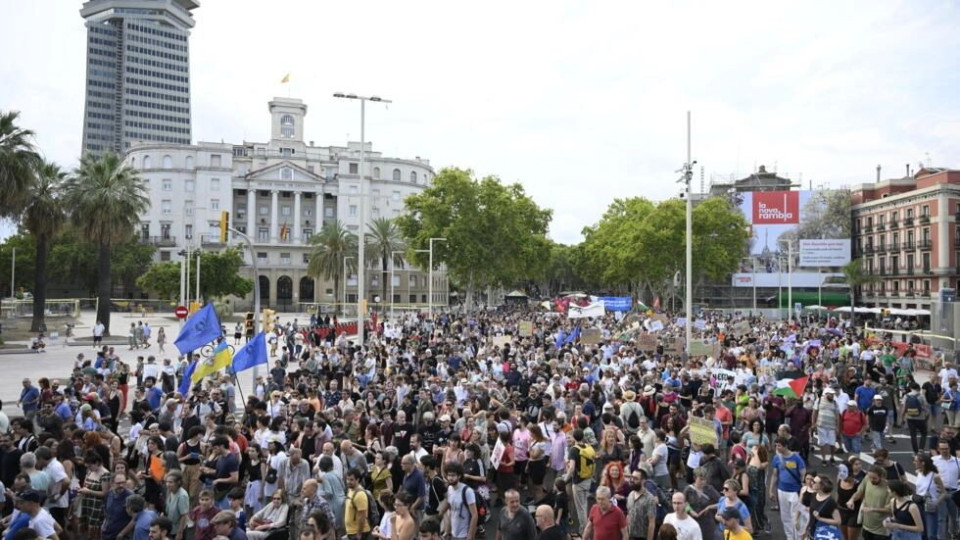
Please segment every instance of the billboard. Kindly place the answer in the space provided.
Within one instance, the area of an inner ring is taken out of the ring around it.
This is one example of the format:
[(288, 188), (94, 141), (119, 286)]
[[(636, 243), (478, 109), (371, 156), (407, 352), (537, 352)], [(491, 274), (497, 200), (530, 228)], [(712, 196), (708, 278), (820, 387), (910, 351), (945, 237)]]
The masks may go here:
[[(733, 275), (733, 287), (767, 286), (792, 281), (794, 287), (816, 286), (821, 280), (820, 269), (838, 268), (849, 262), (851, 257), (850, 194), (844, 190), (820, 190), (816, 191), (778, 191), (737, 193), (739, 207), (750, 226), (749, 257), (742, 262), (738, 272)], [(791, 266), (793, 275), (789, 281), (786, 274)], [(788, 263), (792, 251), (792, 264)]]

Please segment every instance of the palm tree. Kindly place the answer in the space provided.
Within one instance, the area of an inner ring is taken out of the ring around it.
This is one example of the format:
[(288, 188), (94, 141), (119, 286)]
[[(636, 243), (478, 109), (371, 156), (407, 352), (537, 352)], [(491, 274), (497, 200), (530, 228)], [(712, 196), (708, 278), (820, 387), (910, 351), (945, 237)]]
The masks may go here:
[(33, 313), (31, 325), (31, 332), (39, 332), (43, 330), (44, 324), (47, 281), (47, 259), (52, 238), (56, 236), (66, 221), (66, 216), (61, 198), (63, 185), (67, 175), (57, 164), (39, 160), (28, 188), (28, 197), (22, 217), (23, 223), (34, 237), (36, 246), (35, 265), (35, 279), (33, 295)]
[(15, 124), (20, 112), (0, 113), (0, 217), (15, 217), (19, 215), (27, 198), (27, 194), (34, 168), (34, 164), (38, 159), (38, 155), (33, 145), (32, 139), (34, 135), (32, 131), (20, 128)]
[(99, 250), (98, 275), (98, 302), (97, 319), (102, 323), (109, 335), (111, 279), (111, 251), (114, 244), (130, 238), (141, 215), (150, 207), (146, 185), (138, 171), (123, 162), (121, 157), (111, 152), (98, 157), (91, 154), (83, 156), (74, 176), (67, 181), (64, 188), (64, 205), (69, 209), (71, 220), (88, 239), (98, 244)]
[[(339, 220), (334, 223), (325, 224), (316, 235), (312, 236), (309, 241), (312, 246), (308, 266), (308, 273), (316, 278), (327, 280), (333, 279), (335, 295), (340, 291), (340, 281), (345, 278), (343, 274), (345, 260), (350, 271), (356, 268), (357, 236), (346, 229)], [(342, 298), (344, 304), (347, 298)]]
[(378, 218), (368, 225), (369, 231), (365, 238), (366, 242), (365, 248), (367, 256), (373, 261), (379, 260), (382, 267), (381, 281), (382, 288), (381, 301), (385, 303), (387, 296), (387, 272), (389, 268), (389, 262), (392, 256), (394, 265), (403, 267), (403, 257), (399, 255), (394, 255), (393, 252), (405, 250), (407, 246), (393, 220), (386, 218)]
[(855, 299), (856, 291), (863, 285), (873, 283), (879, 280), (877, 277), (864, 271), (861, 259), (853, 259), (841, 268), (843, 274), (849, 287), (851, 307), (851, 326), (855, 326)]

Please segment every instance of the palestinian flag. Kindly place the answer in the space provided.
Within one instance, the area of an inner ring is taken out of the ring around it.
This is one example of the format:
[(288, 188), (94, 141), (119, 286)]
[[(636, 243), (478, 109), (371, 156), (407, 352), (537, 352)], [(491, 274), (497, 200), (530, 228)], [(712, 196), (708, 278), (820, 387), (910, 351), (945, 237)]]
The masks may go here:
[(809, 376), (806, 376), (794, 379), (781, 379), (777, 381), (777, 385), (772, 394), (784, 397), (788, 397), (801, 398), (808, 381)]

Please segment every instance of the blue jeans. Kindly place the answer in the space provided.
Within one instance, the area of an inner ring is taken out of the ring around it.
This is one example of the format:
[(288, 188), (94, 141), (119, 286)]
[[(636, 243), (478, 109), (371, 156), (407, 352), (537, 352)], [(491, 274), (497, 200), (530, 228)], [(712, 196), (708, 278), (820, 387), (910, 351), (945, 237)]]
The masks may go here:
[(948, 491), (948, 496), (941, 503), (937, 513), (938, 517), (938, 523), (937, 530), (942, 531), (945, 537), (949, 537), (956, 533), (958, 529), (957, 512), (957, 508), (951, 497), (952, 493)]
[(848, 452), (855, 454), (859, 454), (861, 451), (861, 439), (860, 434), (853, 436), (842, 435), (844, 446)]
[(883, 448), (883, 443), (882, 439), (883, 437), (883, 432), (871, 431), (872, 449), (874, 450), (878, 450)]
[(936, 540), (940, 539), (937, 535), (938, 529), (938, 518), (941, 511), (941, 505), (938, 505), (938, 512), (928, 512), (922, 511), (924, 523), (924, 538), (931, 540)]

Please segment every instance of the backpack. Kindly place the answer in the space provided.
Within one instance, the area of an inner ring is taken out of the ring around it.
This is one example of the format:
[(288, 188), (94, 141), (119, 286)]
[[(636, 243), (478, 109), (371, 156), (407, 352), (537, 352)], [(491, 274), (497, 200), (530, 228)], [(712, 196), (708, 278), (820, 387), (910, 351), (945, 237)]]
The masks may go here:
[[(362, 488), (362, 493), (366, 496), (368, 509), (367, 510), (367, 522), (371, 529), (371, 530), (375, 527), (379, 527), (381, 519), (378, 508), (372, 493), (368, 490)], [(356, 505), (353, 499), (358, 495), (356, 494), (351, 498), (349, 500), (356, 510)]]
[(576, 446), (578, 450), (579, 460), (577, 471), (578, 480), (582, 480), (593, 479), (595, 471), (595, 459), (596, 453), (593, 447), (588, 445)]
[(639, 415), (637, 411), (637, 407), (632, 407), (628, 415), (627, 422), (628, 427), (632, 429), (638, 429), (640, 424), (640, 420)]
[(922, 416), (923, 408), (919, 396), (911, 393), (906, 398), (905, 402), (906, 408), (905, 412), (908, 417), (918, 418)]

